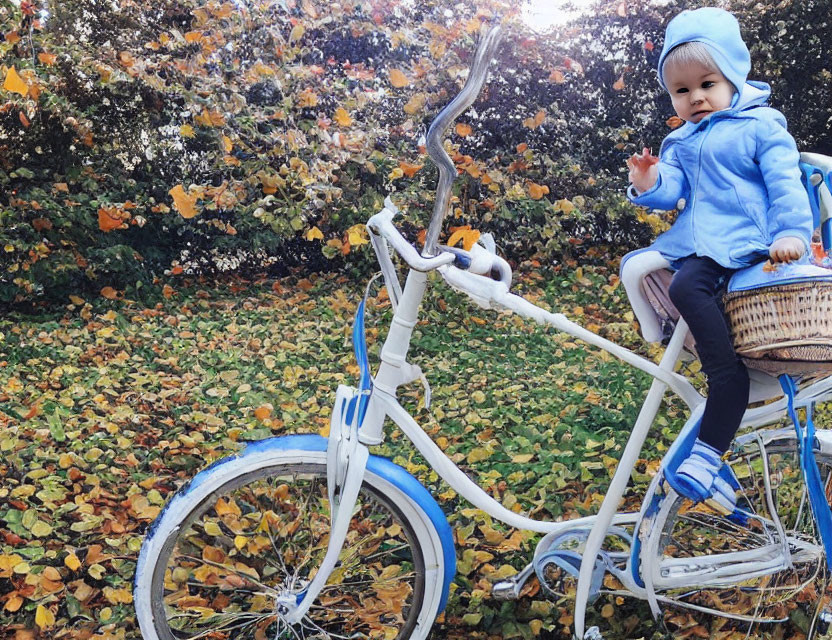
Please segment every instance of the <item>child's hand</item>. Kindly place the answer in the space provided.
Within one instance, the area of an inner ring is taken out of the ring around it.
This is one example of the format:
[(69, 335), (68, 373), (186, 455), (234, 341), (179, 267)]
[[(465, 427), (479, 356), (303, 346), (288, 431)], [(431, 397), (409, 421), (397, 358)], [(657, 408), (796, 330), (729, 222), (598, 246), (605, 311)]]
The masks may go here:
[(629, 169), (629, 179), (635, 188), (640, 193), (645, 192), (654, 186), (658, 177), (658, 168), (659, 158), (654, 156), (650, 153), (649, 149), (645, 147), (641, 155), (637, 154), (633, 154), (627, 161), (627, 165)]
[(805, 248), (803, 241), (796, 237), (780, 237), (771, 245), (769, 251), (771, 262), (788, 262), (798, 259), (803, 255)]

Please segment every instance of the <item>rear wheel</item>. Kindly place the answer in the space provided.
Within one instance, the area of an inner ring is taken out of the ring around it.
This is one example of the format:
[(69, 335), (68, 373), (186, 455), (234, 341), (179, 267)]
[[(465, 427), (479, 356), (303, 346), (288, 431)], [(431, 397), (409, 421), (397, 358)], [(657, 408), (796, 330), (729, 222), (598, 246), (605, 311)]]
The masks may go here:
[[(704, 505), (697, 505), (671, 492), (653, 522), (641, 535), (645, 556), (653, 561), (642, 567), (658, 594), (684, 607), (746, 622), (795, 622), (807, 635), (816, 631), (818, 614), (823, 603), (828, 576), (824, 548), (815, 526), (800, 466), (795, 432), (785, 430), (762, 432), (750, 439), (728, 461), (741, 485), (737, 505), (752, 515), (745, 519), (723, 517)], [(832, 493), (832, 458), (818, 454), (816, 458), (827, 497)], [(778, 527), (773, 513), (778, 515), (782, 528)], [(791, 564), (782, 560), (790, 556)]]
[(298, 624), (288, 625), (285, 616), (299, 603), (326, 552), (330, 528), (324, 452), (287, 452), (284, 459), (252, 470), (244, 457), (231, 461), (219, 477), (178, 494), (151, 530), (140, 557), (135, 590), (137, 614), (144, 640), (233, 640), (360, 638), (400, 639), (425, 637), (436, 614), (442, 581), (435, 575), (442, 562), (427, 539), (434, 534), (426, 516), (399, 488), (368, 471), (357, 501), (339, 562), (313, 606)]

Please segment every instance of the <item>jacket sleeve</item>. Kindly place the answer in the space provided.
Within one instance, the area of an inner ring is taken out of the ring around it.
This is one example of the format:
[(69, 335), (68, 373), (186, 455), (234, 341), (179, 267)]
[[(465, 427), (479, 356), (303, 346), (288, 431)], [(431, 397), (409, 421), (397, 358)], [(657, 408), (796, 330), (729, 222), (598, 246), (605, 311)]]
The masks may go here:
[(689, 190), (687, 179), (677, 159), (672, 145), (667, 145), (660, 153), (660, 161), (658, 165), (658, 177), (655, 185), (650, 189), (639, 194), (631, 184), (627, 191), (627, 197), (636, 205), (663, 210), (670, 210), (675, 209), (680, 198), (687, 197)]
[(773, 241), (786, 236), (797, 237), (803, 240), (807, 253), (809, 249), (814, 225), (808, 195), (801, 181), (799, 165), (799, 153), (795, 142), (791, 135), (787, 132), (785, 118), (777, 111), (770, 109), (771, 116), (758, 120), (756, 145), (757, 151), (756, 160), (758, 161), (769, 197), (769, 208), (767, 214), (768, 226)]

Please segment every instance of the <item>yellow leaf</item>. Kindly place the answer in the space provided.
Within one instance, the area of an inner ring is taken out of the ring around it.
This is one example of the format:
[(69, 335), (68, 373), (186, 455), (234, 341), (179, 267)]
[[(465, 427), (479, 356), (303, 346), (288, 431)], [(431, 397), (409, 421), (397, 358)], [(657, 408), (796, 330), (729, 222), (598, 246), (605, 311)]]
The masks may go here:
[(346, 110), (342, 107), (339, 107), (335, 110), (334, 119), (339, 125), (346, 127), (352, 124), (352, 119)]
[(368, 243), (367, 232), (365, 225), (361, 224), (358, 224), (348, 229), (348, 240), (351, 245), (355, 246)]
[(402, 88), (408, 86), (410, 82), (406, 75), (402, 71), (398, 69), (394, 68), (389, 71), (389, 78), (392, 85), (397, 88)]
[(224, 148), (226, 153), (230, 153), (233, 147), (233, 144), (231, 140), (227, 135), (223, 135), (222, 137)]
[(174, 206), (183, 218), (189, 219), (195, 217), (197, 213), (195, 206), (197, 197), (186, 194), (181, 184), (179, 184), (172, 188), (169, 192), (174, 202)]
[(322, 240), (324, 236), (323, 235), (319, 228), (316, 226), (308, 230), (305, 236), (307, 241), (311, 241), (317, 239)]
[(182, 137), (193, 138), (195, 134), (193, 127), (189, 124), (185, 124), (180, 127), (180, 134)]
[(42, 605), (38, 605), (36, 610), (35, 621), (38, 626), (42, 629), (49, 628), (55, 624), (55, 615), (48, 609)]
[(484, 460), (488, 458), (492, 455), (493, 451), (487, 448), (483, 447), (477, 447), (470, 451), (467, 458), (470, 463), (475, 463)]
[(185, 38), (186, 42), (191, 43), (196, 42), (202, 39), (203, 35), (200, 31), (190, 31), (185, 34)]
[(418, 93), (413, 96), (403, 108), (404, 111), (410, 115), (415, 115), (421, 111), (426, 103), (427, 97), (424, 93)]
[(103, 588), (103, 596), (112, 604), (130, 604), (133, 600), (130, 590), (126, 588), (121, 588), (117, 589), (109, 586)]
[(241, 535), (237, 535), (234, 539), (235, 546), (238, 550), (242, 550), (246, 546), (248, 542), (248, 537)]
[(69, 553), (64, 560), (64, 564), (73, 571), (77, 571), (80, 567), (81, 563), (75, 553)]
[(305, 27), (300, 23), (295, 25), (290, 34), (290, 41), (297, 41), (303, 36), (305, 32)]
[(575, 206), (570, 200), (566, 199), (562, 199), (555, 202), (554, 210), (568, 214), (575, 210)]
[(85, 301), (84, 299), (78, 296), (74, 295), (70, 295), (69, 297), (71, 302), (74, 304), (78, 305), (82, 305), (86, 302)]
[(12, 66), (8, 71), (3, 86), (4, 89), (11, 92), (17, 93), (25, 97), (29, 91), (29, 86), (18, 74), (14, 66)]

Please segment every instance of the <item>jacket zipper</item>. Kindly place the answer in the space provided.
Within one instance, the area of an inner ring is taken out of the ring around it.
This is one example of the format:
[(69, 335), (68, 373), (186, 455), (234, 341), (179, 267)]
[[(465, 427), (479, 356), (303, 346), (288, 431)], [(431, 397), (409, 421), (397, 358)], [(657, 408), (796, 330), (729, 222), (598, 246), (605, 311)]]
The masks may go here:
[(692, 235), (694, 250), (698, 256), (698, 249), (696, 235), (695, 216), (694, 218), (695, 210), (696, 194), (698, 189), (698, 185), (701, 173), (701, 159), (702, 151), (707, 134), (708, 135), (714, 116), (711, 116), (708, 120), (699, 147), (697, 161), (697, 170), (696, 179), (693, 191), (691, 195), (691, 211), (690, 211), (692, 230)]

